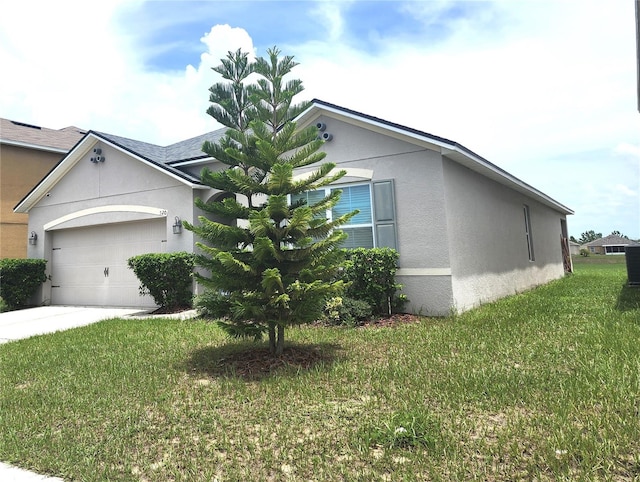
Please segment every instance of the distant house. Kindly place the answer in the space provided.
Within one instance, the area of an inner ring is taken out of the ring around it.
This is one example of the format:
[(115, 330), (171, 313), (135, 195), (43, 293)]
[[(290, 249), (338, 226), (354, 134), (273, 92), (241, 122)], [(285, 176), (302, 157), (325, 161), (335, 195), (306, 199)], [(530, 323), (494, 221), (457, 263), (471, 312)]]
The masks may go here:
[(616, 235), (611, 235), (595, 240), (585, 245), (589, 252), (594, 254), (617, 255), (624, 255), (626, 246), (633, 245), (639, 244), (627, 238)]
[[(458, 143), (420, 131), (315, 99), (297, 119), (299, 127), (314, 126), (326, 141), (322, 148), (330, 161), (347, 174), (321, 193), (307, 193), (310, 198), (338, 189), (342, 190), (341, 202), (325, 214), (329, 218), (357, 208), (360, 212), (343, 228), (349, 235), (347, 247), (392, 247), (399, 251), (397, 278), (409, 300), (408, 310), (426, 315), (448, 315), (452, 310), (461, 311), (561, 277), (570, 269), (566, 215), (574, 214), (570, 209)], [(164, 147), (91, 130), (16, 207), (16, 212), (29, 213), (29, 228), (38, 234), (37, 244), (29, 246), (29, 257), (47, 258), (50, 280), (44, 283), (36, 303), (126, 306), (153, 306), (153, 299), (138, 295), (138, 281), (125, 262), (129, 256), (149, 252), (195, 251), (197, 239), (192, 232), (180, 229), (182, 220), (197, 224), (199, 216), (209, 216), (194, 206), (194, 199), (215, 200), (234, 195), (209, 188), (200, 181), (201, 168), (224, 169), (225, 165), (201, 152), (203, 140), (216, 141), (224, 134), (225, 128)], [(311, 166), (297, 171), (295, 176), (307, 176)]]
[(75, 127), (68, 127), (58, 130), (51, 129), (6, 119), (0, 119), (0, 258), (23, 258), (27, 257), (28, 232), (28, 215), (24, 213), (15, 213), (12, 208), (46, 175), (83, 136), (85, 132)]
[(569, 244), (570, 254), (574, 256), (579, 255), (581, 247), (582, 246), (578, 243), (573, 241), (569, 241)]

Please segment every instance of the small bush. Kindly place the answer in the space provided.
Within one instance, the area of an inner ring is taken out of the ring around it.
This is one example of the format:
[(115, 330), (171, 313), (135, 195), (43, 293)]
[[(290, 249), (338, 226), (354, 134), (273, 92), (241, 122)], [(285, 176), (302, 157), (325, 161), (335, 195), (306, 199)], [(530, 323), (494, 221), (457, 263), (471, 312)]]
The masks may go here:
[(371, 306), (367, 302), (346, 297), (334, 297), (327, 300), (323, 313), (323, 321), (328, 324), (335, 325), (355, 326), (368, 319), (372, 314)]
[(388, 315), (401, 312), (405, 304), (408, 300), (406, 296), (396, 294), (403, 286), (395, 282), (395, 275), (397, 270), (398, 252), (390, 248), (376, 248), (370, 249), (359, 248), (351, 250), (346, 250), (346, 263), (341, 276), (343, 280), (349, 283), (345, 295), (350, 298), (367, 302), (375, 315)]
[(173, 309), (192, 306), (192, 275), (194, 264), (194, 255), (184, 252), (176, 252), (174, 253), (150, 253), (132, 257), (128, 261), (128, 266), (134, 271), (140, 282), (140, 295), (150, 294), (157, 305), (164, 309)]
[(584, 248), (581, 248), (579, 254), (584, 257), (588, 257), (590, 254), (589, 250)]
[(0, 296), (9, 309), (16, 309), (24, 306), (37, 289), (47, 278), (45, 272), (47, 260), (41, 259), (0, 259)]
[(203, 316), (211, 318), (225, 318), (231, 310), (229, 297), (222, 293), (210, 290), (206, 290), (205, 292), (197, 296), (195, 300), (195, 306), (200, 314)]

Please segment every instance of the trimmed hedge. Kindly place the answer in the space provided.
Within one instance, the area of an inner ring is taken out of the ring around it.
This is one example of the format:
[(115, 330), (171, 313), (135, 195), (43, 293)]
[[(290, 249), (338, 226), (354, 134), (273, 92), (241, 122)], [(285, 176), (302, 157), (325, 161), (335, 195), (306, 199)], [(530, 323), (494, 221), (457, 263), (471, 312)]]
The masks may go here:
[(128, 265), (134, 272), (141, 283), (139, 288), (140, 296), (150, 294), (157, 305), (164, 309), (173, 309), (192, 306), (192, 276), (194, 265), (194, 255), (186, 252), (177, 252), (173, 253), (150, 253), (132, 257), (128, 261)]
[(45, 273), (47, 260), (43, 259), (0, 259), (0, 296), (11, 310), (25, 306), (30, 297), (35, 293), (37, 289), (47, 278)]
[(346, 262), (341, 278), (351, 284), (346, 288), (345, 296), (352, 299), (364, 301), (370, 305), (375, 315), (387, 315), (400, 312), (407, 301), (406, 295), (396, 293), (403, 287), (395, 282), (395, 277), (399, 255), (393, 248), (358, 248), (356, 249), (346, 250)]

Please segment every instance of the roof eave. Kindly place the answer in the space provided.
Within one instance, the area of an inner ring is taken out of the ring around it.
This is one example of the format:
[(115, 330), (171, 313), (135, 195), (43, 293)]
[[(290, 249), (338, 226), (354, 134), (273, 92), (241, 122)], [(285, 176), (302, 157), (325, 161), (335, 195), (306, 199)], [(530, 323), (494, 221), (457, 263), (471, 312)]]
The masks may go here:
[(512, 175), (463, 146), (453, 141), (380, 119), (337, 106), (314, 98), (310, 103), (309, 107), (296, 118), (297, 122), (303, 125), (309, 123), (320, 115), (327, 113), (347, 118), (358, 123), (373, 127), (376, 130), (389, 132), (402, 137), (410, 142), (417, 143), (427, 148), (438, 151), (443, 155), (487, 177), (533, 198), (559, 212), (566, 215), (573, 215), (574, 211)]
[(60, 148), (29, 143), (7, 139), (0, 139), (0, 144), (8, 145), (30, 149), (63, 154), (68, 152), (69, 149)]
[(65, 175), (82, 159), (98, 141), (107, 143), (114, 148), (123, 152), (152, 167), (194, 189), (199, 189), (205, 187), (200, 183), (181, 176), (175, 173), (167, 166), (161, 165), (136, 153), (124, 148), (116, 143), (90, 130), (49, 172), (14, 208), (14, 212), (19, 213), (28, 213), (30, 209), (36, 205), (57, 183)]

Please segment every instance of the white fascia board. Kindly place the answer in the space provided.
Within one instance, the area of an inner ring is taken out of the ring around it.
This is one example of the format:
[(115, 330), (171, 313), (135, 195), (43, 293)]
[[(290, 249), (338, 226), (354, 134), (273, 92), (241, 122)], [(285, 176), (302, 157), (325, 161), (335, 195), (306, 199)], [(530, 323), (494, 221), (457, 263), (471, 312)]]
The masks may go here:
[(443, 155), (485, 176), (539, 201), (555, 210), (567, 215), (575, 214), (572, 210), (512, 175), (469, 151), (461, 148), (458, 144), (446, 142), (436, 139), (392, 125), (366, 118), (351, 112), (346, 112), (340, 109), (320, 104), (313, 104), (296, 118), (304, 126), (321, 115), (337, 118), (348, 119), (352, 123), (371, 130), (416, 144), (428, 149), (438, 151)]
[(100, 141), (139, 161), (185, 184), (193, 189), (198, 189), (203, 187), (178, 176), (143, 158), (107, 140), (92, 133), (88, 133), (53, 169), (13, 210), (17, 213), (28, 213), (30, 209), (40, 201), (59, 181), (68, 172)]
[[(96, 136), (95, 139), (105, 143), (128, 156), (138, 160), (149, 166), (170, 177), (183, 183), (192, 188), (196, 188), (200, 185), (189, 181), (163, 168), (157, 164), (139, 156), (138, 155), (111, 142), (107, 139), (100, 137)], [(169, 165), (168, 165), (168, 167), (174, 167)]]
[(57, 183), (96, 143), (98, 139), (91, 135), (87, 135), (76, 145), (74, 149), (67, 154), (36, 186), (13, 210), (17, 213), (28, 213), (30, 209), (46, 195)]
[(573, 215), (574, 211), (545, 194), (498, 167), (477, 156), (475, 156), (464, 150), (456, 146), (451, 146), (442, 150), (442, 155), (456, 162), (497, 182), (535, 199), (543, 204), (548, 206), (567, 215)]
[(180, 161), (167, 163), (169, 166), (174, 167), (192, 166), (197, 165), (210, 163), (216, 161), (216, 159), (212, 157), (203, 158), (192, 160)]
[(65, 149), (45, 146), (41, 145), (33, 144), (17, 141), (4, 139), (0, 139), (0, 144), (10, 145), (18, 147), (26, 148), (35, 150), (39, 150), (49, 152), (59, 153), (63, 154), (67, 153), (70, 149)]

